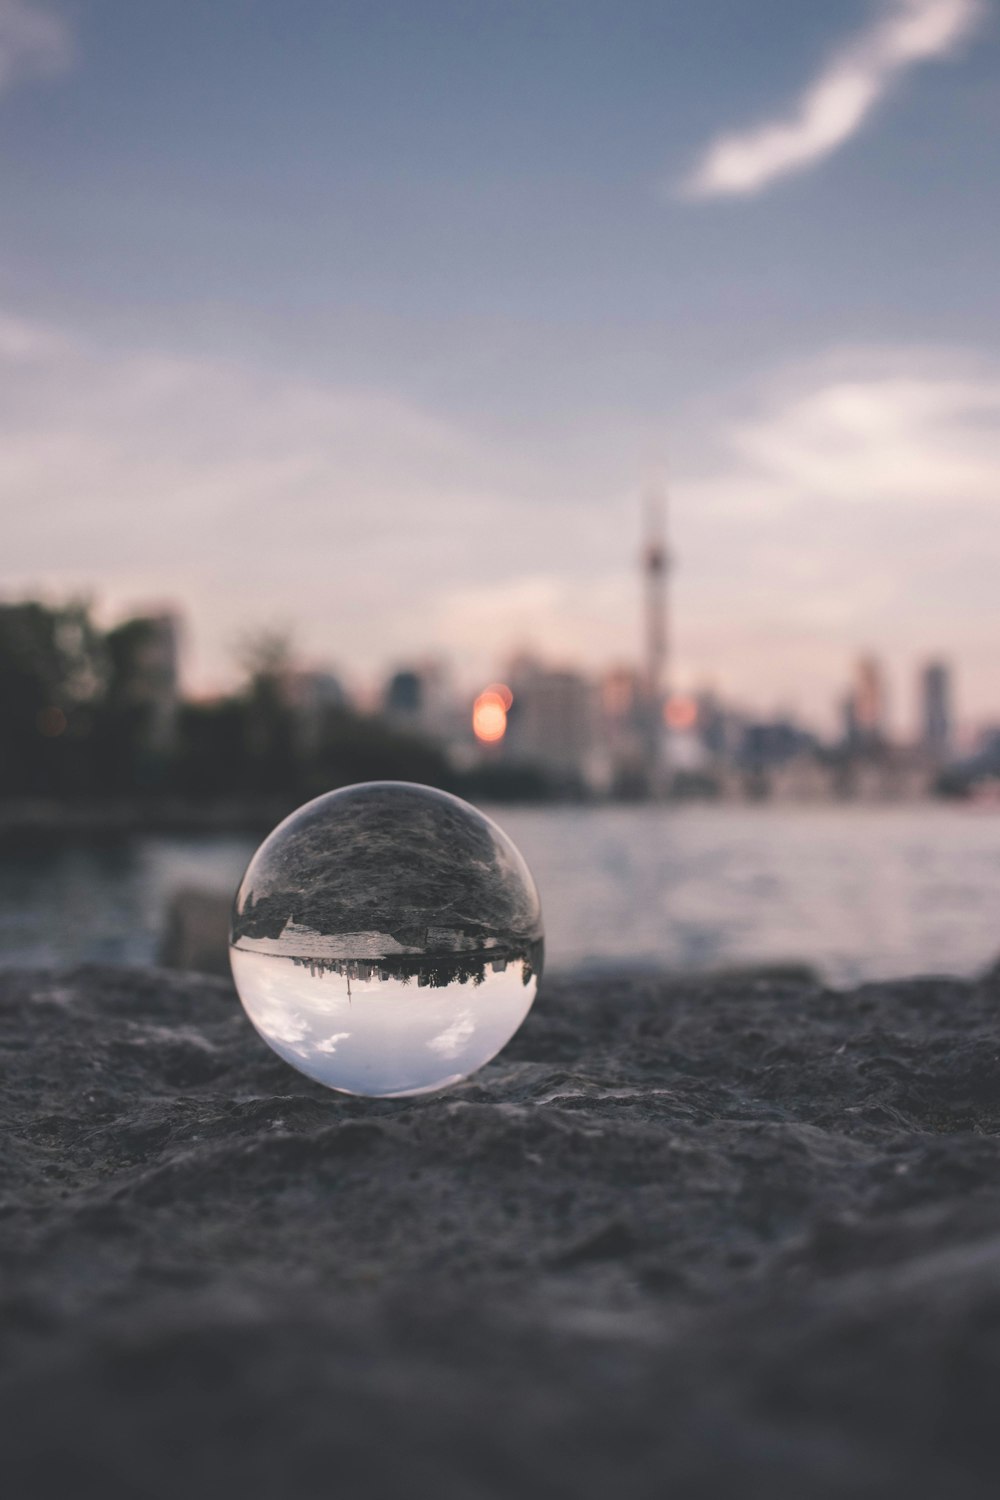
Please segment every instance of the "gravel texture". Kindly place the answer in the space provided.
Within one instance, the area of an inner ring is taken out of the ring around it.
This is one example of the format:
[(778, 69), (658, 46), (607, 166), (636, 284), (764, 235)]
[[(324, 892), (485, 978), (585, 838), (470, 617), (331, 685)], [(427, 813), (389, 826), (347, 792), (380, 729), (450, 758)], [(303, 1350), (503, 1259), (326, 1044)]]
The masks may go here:
[(70, 973), (0, 973), (3, 1139), (0, 1203), (0, 1449), (5, 1496), (113, 1500), (433, 1496), (435, 1500), (654, 1500), (997, 1497), (1000, 1476), (1000, 970), (976, 983), (930, 978), (832, 994), (803, 979), (547, 976), (533, 1014), (505, 1053), (473, 1079), (438, 1097), (375, 1103), (332, 1095), (286, 1068), (256, 1037), (225, 980), (166, 971), (89, 968)]

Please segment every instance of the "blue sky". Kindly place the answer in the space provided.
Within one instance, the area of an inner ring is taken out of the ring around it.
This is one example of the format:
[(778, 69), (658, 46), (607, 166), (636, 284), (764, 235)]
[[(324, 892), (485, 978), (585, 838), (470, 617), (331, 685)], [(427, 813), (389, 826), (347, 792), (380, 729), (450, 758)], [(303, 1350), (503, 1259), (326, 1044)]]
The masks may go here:
[(190, 618), (190, 680), (205, 687), (225, 681), (236, 637), (255, 620), (290, 625), (304, 655), (362, 679), (385, 661), (447, 648), (470, 678), (521, 644), (595, 667), (636, 652), (635, 568), (642, 475), (667, 465), (676, 552), (676, 679), (683, 687), (707, 680), (754, 705), (824, 713), (859, 649), (881, 650), (894, 671), (901, 724), (916, 662), (933, 650), (956, 658), (967, 712), (1000, 717), (994, 590), (1000, 555), (1000, 315), (994, 252), (1000, 237), (1000, 23), (992, 0), (891, 0), (806, 7), (788, 0), (617, 0), (286, 0), (138, 5), (132, 0), (0, 0), (0, 172), (6, 210), (0, 252), (0, 483), (8, 512), (5, 591), (91, 589), (113, 611), (150, 599), (176, 598)]

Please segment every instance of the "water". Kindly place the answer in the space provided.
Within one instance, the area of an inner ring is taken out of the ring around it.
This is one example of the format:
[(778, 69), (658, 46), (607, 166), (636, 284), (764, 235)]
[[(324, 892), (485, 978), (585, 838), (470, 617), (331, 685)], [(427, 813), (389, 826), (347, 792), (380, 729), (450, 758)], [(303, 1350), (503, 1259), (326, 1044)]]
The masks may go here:
[[(584, 962), (658, 964), (687, 969), (794, 959), (814, 963), (833, 984), (927, 972), (972, 974), (1000, 957), (1000, 816), (961, 805), (936, 804), (881, 808), (864, 807), (516, 808), (497, 808), (495, 816), (525, 854), (545, 903), (547, 960), (554, 968)], [(181, 884), (233, 891), (257, 843), (252, 837), (150, 835), (100, 847), (82, 845), (0, 852), (0, 961), (24, 965), (100, 960), (145, 963), (155, 962), (168, 895)]]
[(893, 807), (826, 805), (818, 808), (750, 806), (669, 809), (605, 808), (588, 821), (561, 807), (539, 815), (518, 810), (505, 824), (531, 864), (545, 900), (550, 962), (632, 961), (688, 969), (794, 960), (814, 964), (829, 982), (842, 985), (918, 973), (973, 974), (1000, 957), (1000, 816), (962, 805), (936, 803)]
[(230, 958), (238, 993), (256, 1030), (286, 1061), (320, 1083), (346, 1092), (389, 1097), (441, 1088), (483, 1067), (507, 1042), (530, 1009), (541, 968), (543, 935), (539, 895), (521, 853), (497, 824), (461, 799), (423, 786), (387, 781), (344, 788), (312, 800), (283, 821), (256, 850), (236, 893), (230, 931)]
[(27, 967), (95, 962), (150, 964), (157, 961), (164, 928), (164, 919), (171, 894), (182, 886), (200, 887), (217, 892), (233, 892), (257, 842), (252, 836), (228, 835), (186, 836), (145, 835), (96, 841), (56, 844), (19, 841), (0, 848), (0, 963)]

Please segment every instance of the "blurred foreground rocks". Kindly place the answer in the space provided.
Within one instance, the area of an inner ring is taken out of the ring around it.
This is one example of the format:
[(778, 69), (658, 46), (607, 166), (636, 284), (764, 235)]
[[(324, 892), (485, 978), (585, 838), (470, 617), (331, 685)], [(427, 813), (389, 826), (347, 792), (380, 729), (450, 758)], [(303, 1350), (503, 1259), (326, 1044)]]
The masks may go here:
[(0, 1260), (0, 1408), (4, 1492), (14, 1500), (78, 1497), (380, 1497), (758, 1500), (996, 1496), (1000, 1466), (1000, 972), (973, 983), (929, 978), (831, 994), (805, 977), (547, 978), (532, 1016), (501, 1059), (449, 1093), (413, 1101), (369, 1102), (332, 1095), (288, 1069), (256, 1039), (227, 981), (164, 971), (88, 968), (71, 973), (0, 974), (0, 1045), (4, 1064)]

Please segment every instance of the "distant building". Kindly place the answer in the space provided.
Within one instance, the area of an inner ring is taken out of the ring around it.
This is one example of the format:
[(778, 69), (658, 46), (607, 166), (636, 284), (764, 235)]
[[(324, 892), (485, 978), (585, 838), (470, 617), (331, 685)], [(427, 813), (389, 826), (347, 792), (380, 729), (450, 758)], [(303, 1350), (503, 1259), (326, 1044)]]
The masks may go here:
[(745, 725), (740, 753), (740, 761), (749, 768), (756, 769), (785, 764), (797, 756), (815, 750), (815, 742), (812, 736), (790, 720), (780, 718), (772, 720), (750, 722)]
[(995, 763), (997, 769), (1000, 770), (1000, 725), (991, 724), (981, 727), (977, 737), (977, 748), (980, 755)]
[(168, 755), (174, 746), (179, 704), (179, 630), (177, 616), (171, 612), (158, 612), (129, 619), (107, 634), (107, 646), (111, 668), (109, 696), (116, 709), (134, 716), (137, 737), (145, 751), (154, 756)]
[(920, 746), (933, 764), (944, 765), (950, 757), (953, 731), (951, 670), (944, 662), (936, 661), (925, 664), (920, 675)]
[(386, 686), (384, 697), (384, 709), (386, 716), (394, 720), (403, 722), (416, 726), (420, 721), (424, 705), (425, 693), (421, 675), (418, 671), (407, 668), (396, 671), (390, 678)]
[(850, 755), (871, 755), (882, 752), (887, 742), (887, 698), (884, 674), (879, 660), (872, 655), (864, 655), (857, 661), (852, 685), (843, 703), (843, 745)]
[(595, 711), (593, 772), (596, 785), (601, 791), (638, 794), (645, 791), (647, 784), (647, 738), (645, 681), (642, 675), (632, 667), (618, 666), (606, 671), (597, 686)]
[(465, 728), (447, 668), (444, 663), (435, 658), (399, 667), (387, 680), (382, 695), (382, 708), (385, 718), (396, 728), (447, 744), (463, 737)]
[(288, 672), (283, 681), (284, 696), (293, 717), (296, 743), (300, 753), (308, 756), (317, 752), (322, 745), (331, 719), (335, 719), (348, 704), (348, 697), (339, 678), (330, 670), (300, 669)]
[(732, 764), (737, 760), (745, 737), (747, 722), (744, 715), (723, 705), (715, 692), (709, 689), (705, 689), (697, 694), (697, 732), (711, 763), (718, 767)]
[(857, 733), (863, 740), (878, 743), (884, 740), (886, 728), (886, 692), (884, 674), (880, 663), (876, 657), (868, 655), (860, 658), (857, 664), (854, 692), (854, 721)]
[(512, 696), (504, 745), (505, 758), (538, 765), (557, 777), (589, 783), (592, 777), (592, 759), (595, 746), (594, 723), (594, 692), (590, 682), (580, 674), (569, 670), (554, 670), (543, 667), (530, 658), (522, 657), (512, 664), (508, 675)]
[(287, 673), (286, 689), (289, 705), (297, 710), (306, 711), (313, 709), (340, 708), (348, 705), (348, 698), (339, 676), (327, 669), (298, 669)]

